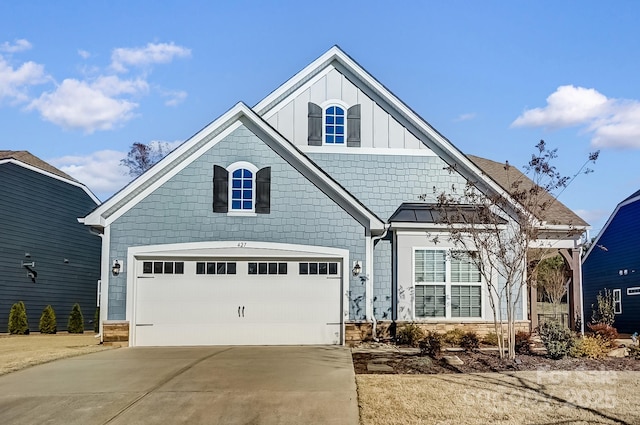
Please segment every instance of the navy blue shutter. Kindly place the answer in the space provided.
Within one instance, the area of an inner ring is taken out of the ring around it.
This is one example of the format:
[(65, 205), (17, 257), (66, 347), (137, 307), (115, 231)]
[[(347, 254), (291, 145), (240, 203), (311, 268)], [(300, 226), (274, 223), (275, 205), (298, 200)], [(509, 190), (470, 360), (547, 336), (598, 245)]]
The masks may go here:
[(226, 169), (218, 165), (214, 165), (213, 190), (213, 212), (228, 212), (228, 173)]
[(322, 108), (319, 106), (309, 101), (308, 106), (308, 145), (313, 146), (322, 146), (322, 129), (323, 125), (322, 118)]
[(347, 147), (361, 147), (361, 112), (360, 103), (349, 108), (347, 112)]
[(266, 167), (259, 170), (256, 174), (256, 197), (255, 212), (259, 214), (270, 214), (270, 191), (271, 171), (271, 167)]

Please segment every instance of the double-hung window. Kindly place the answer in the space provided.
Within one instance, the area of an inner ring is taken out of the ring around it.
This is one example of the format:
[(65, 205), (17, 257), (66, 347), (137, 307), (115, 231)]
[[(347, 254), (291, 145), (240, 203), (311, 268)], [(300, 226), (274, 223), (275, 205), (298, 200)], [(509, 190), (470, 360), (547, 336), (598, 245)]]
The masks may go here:
[(482, 318), (482, 298), (481, 275), (479, 270), (469, 253), (442, 249), (415, 249), (414, 254), (415, 300), (415, 318)]

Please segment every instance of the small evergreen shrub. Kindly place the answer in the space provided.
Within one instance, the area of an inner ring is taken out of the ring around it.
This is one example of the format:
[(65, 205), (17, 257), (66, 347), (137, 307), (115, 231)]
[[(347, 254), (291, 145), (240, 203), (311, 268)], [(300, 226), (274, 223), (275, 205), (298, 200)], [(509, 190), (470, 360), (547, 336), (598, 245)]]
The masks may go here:
[(608, 344), (609, 347), (612, 348), (616, 345), (616, 341), (619, 337), (619, 335), (616, 328), (607, 324), (601, 323), (597, 323), (595, 324), (589, 324), (587, 325), (590, 331), (596, 336), (600, 337), (604, 343)]
[(467, 331), (461, 338), (460, 343), (460, 347), (467, 351), (475, 351), (479, 349), (480, 340), (476, 333), (472, 331)]
[(84, 319), (82, 314), (81, 309), (78, 303), (73, 305), (68, 321), (68, 333), (84, 333)]
[(29, 334), (29, 330), (28, 319), (25, 306), (22, 300), (18, 302), (13, 304), (10, 310), (8, 324), (8, 330), (10, 334), (23, 335)]
[(604, 296), (600, 290), (596, 298), (597, 299), (596, 306), (591, 305), (593, 311), (592, 316), (592, 323), (599, 323), (613, 326), (615, 319), (615, 306), (612, 291), (605, 288), (604, 291)]
[(39, 325), (39, 329), (40, 333), (45, 334), (55, 334), (57, 331), (56, 317), (55, 312), (51, 305), (47, 305), (43, 310), (40, 318)]
[(526, 354), (530, 353), (531, 335), (529, 332), (523, 331), (518, 331), (515, 335), (515, 349), (516, 353), (521, 354)]
[(463, 336), (465, 335), (465, 330), (457, 328), (456, 329), (450, 330), (446, 332), (443, 337), (444, 342), (450, 345), (455, 346), (460, 346), (462, 341)]
[(100, 312), (100, 307), (97, 307), (94, 313), (93, 328), (94, 332), (97, 333), (99, 332), (99, 328)]
[(397, 331), (396, 336), (396, 342), (399, 344), (413, 346), (417, 346), (419, 341), (425, 337), (424, 331), (417, 325), (413, 323), (411, 323), (403, 326)]
[(483, 337), (482, 339), (482, 343), (487, 345), (496, 346), (498, 345), (498, 336), (495, 332), (491, 332)]
[(547, 356), (553, 359), (558, 359), (568, 355), (574, 343), (574, 338), (572, 333), (569, 329), (554, 321), (548, 321), (539, 326), (539, 332), (543, 343), (547, 351)]
[(597, 359), (604, 358), (610, 350), (608, 342), (598, 335), (586, 336), (584, 338), (580, 338), (576, 340), (573, 346), (570, 350), (571, 357), (584, 357), (592, 359)]
[(442, 335), (435, 332), (428, 332), (426, 336), (419, 342), (420, 354), (424, 356), (425, 355), (434, 358), (440, 354), (442, 343)]

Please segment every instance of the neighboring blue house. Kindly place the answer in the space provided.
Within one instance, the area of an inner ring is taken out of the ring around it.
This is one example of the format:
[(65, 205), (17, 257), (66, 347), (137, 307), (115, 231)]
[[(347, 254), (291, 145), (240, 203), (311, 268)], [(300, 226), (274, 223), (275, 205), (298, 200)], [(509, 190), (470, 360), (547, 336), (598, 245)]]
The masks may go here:
[[(127, 325), (130, 345), (287, 344), (341, 344), (359, 332), (370, 333), (375, 324), (380, 330), (392, 323), (418, 322), (428, 325), (446, 324), (488, 329), (493, 327), (488, 288), (473, 264), (449, 253), (455, 247), (446, 240), (446, 228), (428, 212), (439, 194), (463, 187), (469, 179), (488, 192), (505, 194), (505, 185), (489, 176), (504, 171), (504, 165), (466, 156), (340, 49), (335, 46), (252, 108), (240, 102), (83, 219), (85, 224), (103, 235), (102, 265), (103, 336), (109, 339), (111, 330)], [(560, 203), (555, 204), (564, 214), (548, 228), (544, 243), (573, 251), (579, 244), (575, 230), (587, 225)], [(529, 329), (527, 296), (523, 296), (517, 313), (519, 327)], [(570, 232), (575, 236), (556, 241), (558, 235)], [(439, 244), (433, 242), (434, 235), (443, 235)], [(415, 205), (427, 193), (426, 202)]]
[(30, 331), (37, 331), (42, 310), (50, 303), (56, 312), (58, 330), (66, 330), (68, 316), (74, 303), (79, 303), (84, 314), (85, 326), (91, 329), (90, 322), (93, 318), (97, 299), (97, 285), (100, 275), (101, 241), (99, 235), (93, 234), (77, 220), (100, 205), (98, 199), (81, 183), (26, 151), (0, 151), (0, 332), (7, 332), (9, 312), (12, 304), (23, 300), (27, 309)]
[(619, 332), (626, 333), (640, 332), (640, 190), (619, 203), (619, 204), (591, 246), (583, 260), (583, 291), (586, 320), (591, 320), (592, 306), (596, 306), (597, 294), (607, 289), (613, 292), (615, 313), (615, 326)]

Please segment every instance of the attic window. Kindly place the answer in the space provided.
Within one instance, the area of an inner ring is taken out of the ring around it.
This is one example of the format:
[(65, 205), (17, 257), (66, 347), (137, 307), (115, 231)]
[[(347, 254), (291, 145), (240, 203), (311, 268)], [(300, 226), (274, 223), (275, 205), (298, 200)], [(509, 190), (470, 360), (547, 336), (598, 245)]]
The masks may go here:
[(332, 105), (325, 109), (324, 120), (325, 124), (324, 128), (325, 132), (324, 140), (325, 144), (344, 145), (345, 141), (345, 113), (344, 109), (336, 105)]
[(357, 147), (361, 147), (361, 108), (359, 104), (349, 107), (340, 100), (330, 100), (320, 105), (308, 102), (308, 146), (338, 146)]

